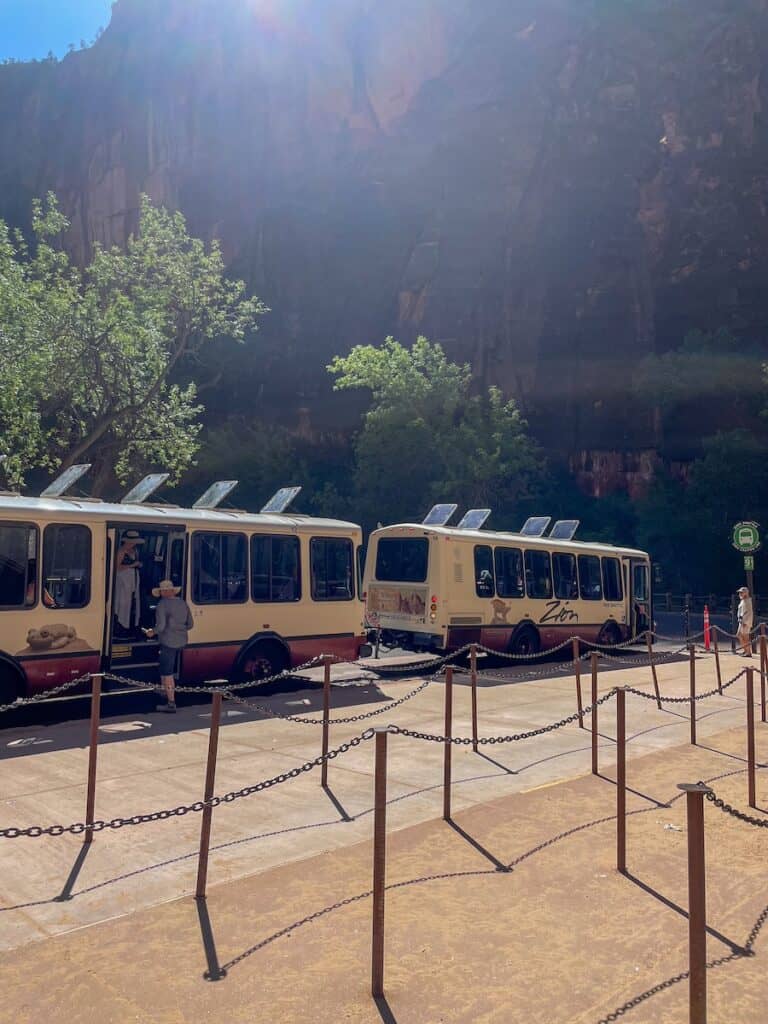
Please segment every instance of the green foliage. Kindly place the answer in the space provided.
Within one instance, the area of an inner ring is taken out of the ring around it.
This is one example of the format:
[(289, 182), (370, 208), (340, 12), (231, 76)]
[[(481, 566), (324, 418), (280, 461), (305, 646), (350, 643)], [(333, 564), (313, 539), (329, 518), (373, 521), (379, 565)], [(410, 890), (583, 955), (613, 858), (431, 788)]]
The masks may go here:
[[(715, 435), (704, 442), (704, 456), (691, 464), (687, 482), (665, 478), (658, 480), (646, 498), (638, 504), (638, 540), (666, 570), (668, 588), (677, 592), (728, 593), (743, 575), (741, 557), (729, 546), (733, 524), (743, 519), (756, 519), (764, 528), (768, 522), (768, 447), (748, 431), (738, 430)], [(760, 578), (764, 555), (759, 555), (756, 567)]]
[(83, 459), (97, 463), (96, 478), (104, 483), (114, 476), (121, 481), (153, 464), (164, 467), (174, 480), (192, 461), (198, 446), (200, 407), (193, 382), (183, 380), (183, 371), (209, 342), (224, 338), (242, 341), (266, 308), (255, 298), (246, 298), (243, 282), (227, 280), (220, 248), (188, 236), (183, 215), (156, 208), (143, 196), (138, 234), (130, 238), (125, 250), (96, 246), (91, 263), (82, 271), (73, 266), (57, 242), (69, 225), (50, 194), (45, 202), (33, 204), (34, 246), (30, 249), (0, 221), (0, 453), (7, 456), (5, 468), (9, 482), (19, 484), (30, 469), (66, 466)]
[(441, 347), (420, 336), (410, 350), (390, 337), (380, 346), (356, 346), (346, 357), (336, 357), (327, 369), (336, 376), (335, 389), (365, 389), (371, 393), (371, 404), (355, 443), (354, 487), (358, 512), (365, 523), (400, 521), (423, 515), (429, 505), (438, 500), (455, 500), (463, 507), (488, 503), (504, 517), (525, 494), (542, 467), (542, 459), (527, 435), (526, 424), (513, 401), (506, 401), (499, 390), (491, 387), (485, 395), (471, 395), (471, 367), (450, 362)]
[(634, 378), (635, 393), (648, 404), (657, 406), (667, 413), (686, 404), (699, 401), (712, 402), (712, 415), (716, 418), (722, 402), (736, 402), (754, 415), (763, 399), (764, 393), (760, 373), (761, 353), (755, 346), (745, 345), (728, 330), (722, 328), (709, 333), (697, 330), (688, 333), (680, 347), (661, 355), (649, 355), (639, 362)]

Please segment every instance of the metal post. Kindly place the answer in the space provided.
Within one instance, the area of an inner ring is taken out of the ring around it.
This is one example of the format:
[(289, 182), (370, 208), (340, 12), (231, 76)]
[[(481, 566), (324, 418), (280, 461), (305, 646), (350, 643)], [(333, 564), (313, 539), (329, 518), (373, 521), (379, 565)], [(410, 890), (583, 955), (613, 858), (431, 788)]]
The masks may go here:
[(695, 666), (695, 645), (689, 645), (690, 686), (690, 741), (692, 745), (696, 745), (696, 689)]
[(616, 692), (617, 702), (616, 706), (617, 722), (616, 728), (617, 742), (617, 870), (622, 873), (626, 873), (626, 717), (625, 712), (626, 692), (624, 687), (619, 687)]
[(579, 727), (584, 729), (581, 681), (580, 644), (580, 639), (575, 636), (572, 640), (573, 663), (574, 667), (576, 690), (577, 708)]
[[(324, 660), (323, 702), (322, 737), (322, 754), (325, 759), (329, 749), (329, 726), (330, 704), (330, 685), (331, 659), (325, 655)], [(321, 767), (321, 786), (327, 789), (328, 775), (328, 760), (323, 760)]]
[(478, 745), (477, 697), (477, 646), (472, 644), (470, 650), (471, 682), (472, 726), (472, 743), (473, 751), (477, 753)]
[(748, 784), (748, 802), (750, 807), (756, 808), (755, 761), (755, 727), (754, 704), (754, 671), (750, 666), (746, 671), (747, 732), (747, 762)]
[(206, 898), (206, 891), (208, 861), (213, 808), (207, 803), (214, 795), (215, 776), (217, 756), (219, 730), (222, 704), (222, 696), (221, 692), (215, 692), (212, 697), (211, 720), (205, 782), (204, 799), (207, 805), (203, 808), (202, 816), (196, 891), (196, 898)]
[(597, 652), (592, 652), (590, 657), (591, 667), (591, 702), (592, 706), (591, 715), (591, 742), (592, 774), (598, 774), (598, 709), (597, 705), (598, 693), (597, 685), (598, 665), (598, 656)]
[(722, 696), (722, 682), (721, 669), (719, 655), (718, 632), (718, 628), (715, 624), (712, 629), (712, 637), (713, 641), (715, 658), (718, 691)]
[(687, 805), (689, 919), (689, 1024), (706, 1024), (707, 1012), (706, 948), (706, 905), (704, 816), (703, 797), (712, 790), (702, 784), (678, 784), (678, 788), (686, 793)]
[(450, 820), (451, 816), (451, 766), (452, 744), (450, 740), (452, 733), (452, 701), (453, 667), (447, 666), (445, 674), (445, 735), (447, 739), (444, 745), (444, 789), (443, 816), (444, 820)]
[(92, 675), (92, 686), (89, 753), (86, 808), (85, 822), (86, 828), (83, 838), (84, 845), (93, 841), (93, 830), (87, 826), (92, 826), (94, 819), (96, 787), (98, 740), (98, 735), (100, 720), (100, 704), (103, 674), (99, 673)]
[(383, 996), (384, 966), (384, 926), (386, 867), (386, 800), (387, 778), (387, 741), (388, 731), (386, 727), (378, 727), (374, 729), (375, 735), (374, 823), (372, 927), (372, 955), (371, 990), (374, 997)]
[(768, 639), (766, 635), (766, 626), (763, 622), (760, 627), (760, 663), (761, 685), (761, 722), (766, 723), (766, 675), (768, 672)]
[(659, 687), (655, 663), (653, 658), (652, 639), (650, 630), (646, 632), (646, 639), (648, 651), (649, 661), (652, 673), (652, 678), (658, 709), (662, 710)]

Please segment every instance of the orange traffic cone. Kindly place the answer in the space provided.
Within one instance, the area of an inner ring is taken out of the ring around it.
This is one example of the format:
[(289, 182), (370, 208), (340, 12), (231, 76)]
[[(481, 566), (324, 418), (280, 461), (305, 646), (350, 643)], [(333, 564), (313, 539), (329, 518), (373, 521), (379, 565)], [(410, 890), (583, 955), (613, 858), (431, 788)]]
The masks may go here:
[(704, 605), (704, 642), (705, 650), (710, 651), (711, 637), (710, 620), (708, 606)]

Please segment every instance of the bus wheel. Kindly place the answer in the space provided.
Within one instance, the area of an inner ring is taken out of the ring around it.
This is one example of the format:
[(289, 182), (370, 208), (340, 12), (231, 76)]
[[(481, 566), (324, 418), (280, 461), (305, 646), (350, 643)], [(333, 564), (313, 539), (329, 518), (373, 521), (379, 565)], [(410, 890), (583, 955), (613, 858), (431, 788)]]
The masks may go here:
[(284, 650), (280, 644), (275, 641), (264, 640), (257, 643), (247, 650), (241, 660), (238, 673), (239, 681), (259, 681), (278, 674), (288, 668), (288, 659)]
[(538, 632), (532, 626), (527, 626), (518, 630), (512, 638), (510, 646), (510, 653), (520, 656), (531, 656), (537, 654), (540, 649), (540, 640)]
[(618, 626), (613, 622), (607, 622), (601, 629), (597, 639), (598, 645), (611, 646), (615, 646), (621, 642), (621, 635)]

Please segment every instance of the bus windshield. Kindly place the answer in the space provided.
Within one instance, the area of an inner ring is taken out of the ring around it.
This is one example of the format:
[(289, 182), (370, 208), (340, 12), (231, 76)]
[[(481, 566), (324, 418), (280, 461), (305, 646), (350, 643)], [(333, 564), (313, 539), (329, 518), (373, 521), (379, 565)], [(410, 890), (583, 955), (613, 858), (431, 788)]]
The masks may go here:
[(425, 582), (427, 578), (428, 558), (428, 538), (419, 538), (390, 537), (379, 539), (376, 562), (376, 579), (380, 581), (415, 582)]

